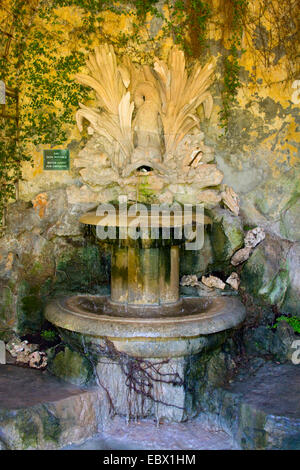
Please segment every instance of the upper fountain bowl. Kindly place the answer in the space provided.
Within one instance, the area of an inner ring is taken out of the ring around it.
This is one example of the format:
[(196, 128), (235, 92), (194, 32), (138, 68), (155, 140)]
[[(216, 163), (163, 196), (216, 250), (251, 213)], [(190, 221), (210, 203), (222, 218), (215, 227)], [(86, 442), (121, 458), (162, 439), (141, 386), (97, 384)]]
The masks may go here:
[(223, 296), (208, 298), (183, 298), (178, 303), (161, 306), (129, 306), (112, 303), (108, 297), (104, 296), (79, 295), (71, 297), (66, 297), (54, 300), (46, 306), (45, 317), (59, 327), (86, 335), (95, 343), (107, 338), (112, 341), (118, 351), (139, 357), (175, 357), (198, 353), (214, 339), (216, 333), (231, 329), (239, 325), (245, 318), (245, 308), (238, 298), (234, 296)]

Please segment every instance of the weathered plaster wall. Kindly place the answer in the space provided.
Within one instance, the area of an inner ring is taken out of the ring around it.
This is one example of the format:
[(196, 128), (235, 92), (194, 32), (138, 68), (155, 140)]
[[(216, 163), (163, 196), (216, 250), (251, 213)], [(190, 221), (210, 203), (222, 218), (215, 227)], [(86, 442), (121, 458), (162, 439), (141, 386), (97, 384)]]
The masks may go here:
[[(273, 48), (267, 61), (264, 53), (269, 44), (262, 44), (263, 33), (272, 27), (272, 21), (268, 22), (268, 17), (263, 18), (259, 27), (250, 25), (243, 35), (242, 46), (245, 50), (240, 59), (241, 68), (240, 75), (241, 85), (237, 97), (237, 103), (233, 108), (229, 123), (229, 131), (227, 137), (220, 137), (222, 130), (219, 126), (219, 112), (222, 107), (221, 97), (222, 85), (222, 63), (226, 47), (228, 47), (228, 31), (224, 30), (224, 14), (221, 10), (209, 25), (207, 56), (215, 56), (217, 60), (216, 79), (213, 89), (215, 104), (213, 114), (209, 121), (204, 121), (202, 127), (207, 137), (207, 143), (215, 149), (218, 165), (224, 173), (224, 182), (232, 186), (240, 196), (242, 212), (245, 223), (262, 225), (281, 237), (293, 240), (299, 239), (299, 228), (294, 224), (300, 209), (299, 202), (300, 187), (299, 131), (299, 82), (289, 79), (290, 65), (284, 49), (280, 44)], [(77, 155), (83, 144), (83, 138), (73, 124), (67, 129), (68, 139), (65, 145), (71, 150), (71, 172), (42, 171), (42, 146), (32, 147), (33, 165), (28, 164), (24, 165), (24, 180), (20, 185), (20, 195), (22, 199), (29, 200), (39, 192), (56, 187), (61, 187), (80, 182), (77, 171), (72, 166), (72, 161)], [(173, 41), (169, 38), (162, 39), (162, 19), (148, 15), (145, 29), (139, 34), (147, 42), (141, 45), (133, 43), (123, 47), (119, 44), (119, 55), (127, 54), (139, 61), (152, 61), (155, 54), (165, 58)], [(60, 36), (62, 56), (67, 52), (66, 47), (70, 48), (73, 29), (80, 27), (82, 17), (79, 10), (73, 7), (63, 7), (56, 12), (64, 25), (63, 32)], [(106, 11), (102, 28), (102, 40), (105, 36), (115, 43), (120, 33), (129, 34), (133, 32), (131, 18)], [(251, 2), (249, 15), (257, 16), (259, 2)], [(34, 27), (46, 27), (39, 18)], [(26, 101), (26, 82), (22, 91), (22, 96)], [(93, 36), (91, 48), (100, 41)], [(161, 11), (168, 15), (167, 7), (160, 5)], [(217, 13), (220, 2), (214, 1), (214, 8)], [(61, 31), (61, 24), (56, 27)]]

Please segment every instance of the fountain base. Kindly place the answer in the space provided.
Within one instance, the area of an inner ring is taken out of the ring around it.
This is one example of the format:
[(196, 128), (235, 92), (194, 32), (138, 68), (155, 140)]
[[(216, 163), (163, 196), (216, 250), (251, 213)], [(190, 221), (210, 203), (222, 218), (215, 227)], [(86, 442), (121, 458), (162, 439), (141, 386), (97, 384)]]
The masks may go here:
[[(54, 300), (46, 306), (45, 315), (47, 319), (64, 331), (67, 336), (72, 332), (80, 333), (80, 337), (85, 347), (97, 355), (96, 373), (113, 405), (115, 413), (132, 417), (154, 416), (158, 419), (181, 421), (191, 414), (191, 392), (186, 385), (194, 369), (201, 360), (202, 352), (207, 352), (220, 346), (226, 339), (231, 329), (239, 325), (245, 319), (245, 309), (237, 297), (227, 296), (204, 298), (182, 298), (179, 302), (157, 306), (139, 306), (113, 303), (108, 296), (77, 295)], [(108, 351), (108, 343), (112, 348), (112, 353)]]

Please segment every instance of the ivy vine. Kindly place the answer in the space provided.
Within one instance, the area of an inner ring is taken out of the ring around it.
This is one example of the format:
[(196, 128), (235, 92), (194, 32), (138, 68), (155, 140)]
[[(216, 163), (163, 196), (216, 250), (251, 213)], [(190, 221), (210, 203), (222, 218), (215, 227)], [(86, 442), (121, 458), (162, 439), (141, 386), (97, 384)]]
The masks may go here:
[(173, 1), (168, 1), (167, 3), (170, 14), (170, 19), (166, 20), (166, 24), (163, 29), (166, 34), (171, 33), (175, 43), (180, 45), (187, 55), (197, 57), (202, 53), (205, 46), (208, 21), (213, 13), (210, 4), (211, 3), (200, 0), (177, 0)]
[(221, 111), (219, 112), (220, 122), (220, 126), (225, 130), (225, 134), (227, 134), (230, 115), (232, 108), (236, 102), (236, 96), (241, 85), (240, 78), (240, 67), (239, 58), (245, 51), (241, 46), (243, 31), (243, 19), (245, 16), (248, 5), (248, 0), (229, 0), (228, 4), (231, 3), (232, 10), (232, 14), (229, 25), (230, 26), (231, 34), (229, 41), (230, 47), (227, 55), (224, 60), (224, 74), (222, 96), (222, 101), (223, 105)]

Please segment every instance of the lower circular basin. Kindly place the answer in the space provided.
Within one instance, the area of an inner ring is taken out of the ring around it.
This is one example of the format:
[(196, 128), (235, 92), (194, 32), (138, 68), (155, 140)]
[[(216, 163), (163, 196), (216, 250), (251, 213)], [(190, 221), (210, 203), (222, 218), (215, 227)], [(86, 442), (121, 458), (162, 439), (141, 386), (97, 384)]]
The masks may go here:
[(111, 303), (108, 296), (76, 295), (71, 297), (61, 297), (50, 302), (45, 308), (45, 317), (56, 326), (75, 332), (87, 335), (95, 343), (107, 338), (114, 343), (117, 350), (141, 357), (175, 357), (199, 352), (211, 342), (217, 333), (236, 327), (244, 320), (246, 314), (244, 306), (237, 297), (225, 296), (204, 298), (194, 297), (184, 298), (175, 304), (159, 306), (129, 306)]

